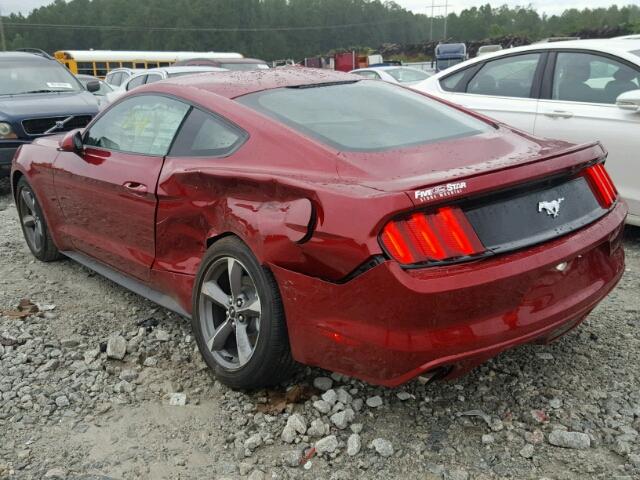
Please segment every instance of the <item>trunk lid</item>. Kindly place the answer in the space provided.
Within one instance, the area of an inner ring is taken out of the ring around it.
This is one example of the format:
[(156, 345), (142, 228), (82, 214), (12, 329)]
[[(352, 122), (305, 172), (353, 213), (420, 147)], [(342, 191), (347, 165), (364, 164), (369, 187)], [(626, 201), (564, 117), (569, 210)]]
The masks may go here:
[(416, 206), (446, 202), (490, 191), (503, 189), (520, 183), (533, 181), (575, 168), (605, 155), (604, 149), (597, 143), (579, 146), (559, 141), (541, 140), (501, 127), (495, 132), (411, 148), (370, 153), (356, 152), (341, 152), (338, 173), (343, 177), (383, 192), (405, 192)]

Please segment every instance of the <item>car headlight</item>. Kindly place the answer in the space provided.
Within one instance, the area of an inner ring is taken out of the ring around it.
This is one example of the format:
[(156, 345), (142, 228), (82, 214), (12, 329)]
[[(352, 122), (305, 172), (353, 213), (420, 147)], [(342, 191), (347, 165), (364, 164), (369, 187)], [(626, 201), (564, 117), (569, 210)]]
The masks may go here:
[(16, 134), (13, 131), (11, 124), (4, 122), (0, 122), (0, 139), (6, 139), (17, 138)]

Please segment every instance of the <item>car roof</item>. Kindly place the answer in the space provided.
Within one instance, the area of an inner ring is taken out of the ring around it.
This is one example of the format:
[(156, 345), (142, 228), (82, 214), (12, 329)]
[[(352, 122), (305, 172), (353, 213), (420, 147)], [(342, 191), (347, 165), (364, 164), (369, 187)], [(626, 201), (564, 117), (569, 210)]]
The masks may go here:
[(228, 71), (215, 75), (186, 76), (170, 79), (162, 83), (166, 86), (192, 87), (228, 98), (233, 98), (261, 91), (287, 87), (296, 87), (354, 81), (362, 81), (361, 77), (347, 73), (330, 70), (326, 70), (293, 66), (264, 70), (242, 71)]
[(9, 51), (10, 52), (0, 52), (0, 60), (18, 60), (38, 62), (48, 62), (55, 61), (55, 59), (45, 57), (45, 56), (33, 53)]

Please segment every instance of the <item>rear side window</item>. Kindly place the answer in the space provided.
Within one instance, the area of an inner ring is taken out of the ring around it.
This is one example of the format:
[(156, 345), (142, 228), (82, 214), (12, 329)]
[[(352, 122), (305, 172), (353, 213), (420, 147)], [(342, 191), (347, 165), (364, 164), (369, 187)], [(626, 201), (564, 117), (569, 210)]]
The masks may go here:
[(461, 88), (460, 84), (463, 79), (468, 71), (467, 69), (463, 69), (463, 70), (448, 76), (440, 80), (440, 84), (445, 91), (457, 91)]
[(144, 84), (147, 76), (145, 75), (141, 75), (139, 76), (134, 78), (130, 80), (126, 87), (127, 92), (128, 91), (141, 85)]
[(473, 94), (523, 98), (530, 98), (536, 70), (541, 56), (540, 52), (504, 58), (487, 62), (476, 74), (468, 84), (467, 93)]
[(115, 73), (107, 75), (107, 82), (112, 85), (117, 86), (121, 85), (123, 81), (124, 73), (122, 72), (115, 72)]
[(147, 77), (146, 82), (144, 83), (148, 84), (156, 82), (162, 80), (162, 76), (158, 74), (149, 74)]
[(429, 143), (479, 134), (493, 130), (489, 124), (420, 94), (385, 82), (362, 80), (335, 84), (313, 85), (296, 88), (281, 88), (250, 94), (236, 99), (241, 103), (281, 122), (308, 136), (315, 138), (339, 150), (360, 151), (379, 151)]
[(171, 156), (224, 156), (230, 154), (242, 144), (247, 136), (245, 132), (230, 124), (218, 117), (194, 107), (185, 121), (175, 141), (170, 153)]
[(166, 155), (169, 148), (190, 106), (181, 102), (169, 98), (151, 95), (139, 95), (124, 100), (109, 110), (96, 121), (85, 135), (84, 140), (85, 145), (111, 150), (146, 155)]

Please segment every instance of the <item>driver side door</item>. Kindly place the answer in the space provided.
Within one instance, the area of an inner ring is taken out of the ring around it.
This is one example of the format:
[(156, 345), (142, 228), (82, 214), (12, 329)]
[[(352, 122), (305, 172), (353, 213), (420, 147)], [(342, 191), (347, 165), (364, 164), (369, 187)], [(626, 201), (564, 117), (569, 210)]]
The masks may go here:
[(128, 98), (108, 110), (95, 121), (83, 135), (83, 150), (79, 152), (61, 152), (55, 161), (54, 176), (55, 192), (65, 219), (60, 231), (71, 240), (76, 250), (124, 273), (142, 280), (146, 279), (155, 257), (155, 218), (157, 205), (156, 186), (169, 147), (190, 106), (174, 99), (156, 95), (145, 94)]

